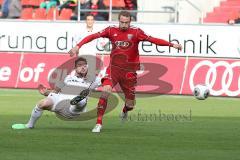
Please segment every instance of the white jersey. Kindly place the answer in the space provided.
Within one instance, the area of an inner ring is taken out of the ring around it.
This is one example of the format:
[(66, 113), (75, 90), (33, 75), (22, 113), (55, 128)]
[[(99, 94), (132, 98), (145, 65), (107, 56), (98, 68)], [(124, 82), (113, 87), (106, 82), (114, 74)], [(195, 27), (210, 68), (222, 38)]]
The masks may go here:
[[(69, 117), (69, 115), (72, 115), (72, 113), (69, 113), (69, 109), (66, 109), (70, 107), (70, 103), (66, 103), (69, 105), (65, 106), (66, 107), (65, 109), (61, 103), (65, 104), (64, 103), (64, 101), (68, 100), (68, 101), (77, 96), (83, 90), (89, 88), (93, 90), (94, 89), (101, 85), (101, 77), (96, 77), (94, 81), (91, 81), (87, 78), (78, 77), (75, 75), (68, 75), (64, 80), (64, 82), (57, 85), (61, 90), (62, 91), (57, 94), (55, 93), (50, 93), (48, 96), (48, 98), (52, 99), (53, 103), (53, 106), (51, 111), (56, 112), (54, 113), (59, 114)], [(81, 106), (85, 107), (87, 103), (88, 97), (86, 97), (86, 98), (81, 101), (80, 101), (78, 105)], [(85, 111), (87, 110), (83, 110), (83, 112)]]
[(85, 88), (89, 88), (90, 87), (92, 89), (94, 89), (101, 85), (101, 77), (99, 77), (97, 76), (94, 81), (89, 80), (89, 79), (87, 76), (86, 78), (78, 77), (75, 75), (68, 75), (64, 80), (64, 85), (67, 86), (73, 86), (77, 87), (76, 86)]

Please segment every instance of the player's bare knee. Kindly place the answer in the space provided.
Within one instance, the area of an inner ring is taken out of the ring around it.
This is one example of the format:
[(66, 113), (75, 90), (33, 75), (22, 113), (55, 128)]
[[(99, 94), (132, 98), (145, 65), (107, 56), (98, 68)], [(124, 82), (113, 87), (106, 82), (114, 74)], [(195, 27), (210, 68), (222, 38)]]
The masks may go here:
[(51, 108), (51, 101), (50, 103), (48, 99), (43, 99), (39, 101), (38, 106), (40, 109), (46, 110), (50, 110)]
[(103, 86), (103, 92), (111, 93), (112, 91), (112, 87), (109, 85), (105, 85), (107, 86)]
[(109, 85), (107, 85), (103, 87), (103, 89), (101, 97), (108, 98), (110, 94), (112, 91), (112, 87)]

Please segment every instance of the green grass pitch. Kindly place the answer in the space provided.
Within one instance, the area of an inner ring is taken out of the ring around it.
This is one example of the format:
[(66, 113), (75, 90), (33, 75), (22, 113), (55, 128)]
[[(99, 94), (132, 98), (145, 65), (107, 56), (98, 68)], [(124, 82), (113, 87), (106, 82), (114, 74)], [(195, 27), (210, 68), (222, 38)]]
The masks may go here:
[[(43, 97), (34, 90), (12, 90), (0, 89), (0, 159), (5, 160), (82, 160), (80, 159), (89, 160), (156, 160), (235, 160), (239, 159), (240, 151), (240, 100), (237, 98), (224, 98), (210, 97), (206, 100), (202, 101), (198, 100), (191, 96), (166, 96), (162, 95), (144, 98), (142, 96), (137, 98), (137, 108), (131, 113), (127, 122), (122, 123), (118, 116), (123, 104), (122, 99), (116, 109), (106, 115), (104, 119), (104, 128), (100, 134), (92, 134), (91, 130), (95, 123), (95, 119), (93, 120), (77, 122), (71, 122), (63, 121), (55, 117), (54, 113), (45, 112), (37, 124), (35, 129), (29, 130), (12, 130), (10, 126), (14, 123), (24, 123), (28, 121), (30, 113), (36, 102)], [(93, 106), (98, 102), (95, 98), (88, 103)]]

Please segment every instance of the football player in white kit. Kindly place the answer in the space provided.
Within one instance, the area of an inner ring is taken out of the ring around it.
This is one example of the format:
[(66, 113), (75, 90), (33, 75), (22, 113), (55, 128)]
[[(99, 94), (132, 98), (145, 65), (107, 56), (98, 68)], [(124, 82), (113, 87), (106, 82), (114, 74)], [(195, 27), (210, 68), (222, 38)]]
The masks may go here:
[[(75, 73), (73, 75), (69, 75), (65, 77), (64, 82), (57, 85), (53, 91), (49, 92), (47, 97), (39, 101), (32, 111), (31, 116), (27, 124), (13, 124), (12, 127), (14, 129), (29, 129), (34, 128), (37, 121), (41, 116), (44, 110), (49, 110), (47, 111), (55, 112), (57, 116), (67, 119), (72, 119), (79, 116), (82, 112), (86, 112), (86, 108), (89, 90), (94, 89), (101, 85), (101, 78), (97, 76), (95, 80), (89, 79), (87, 75), (88, 69), (87, 61), (84, 57), (79, 57), (75, 62), (75, 70), (74, 68)], [(80, 93), (80, 95), (76, 95)]]

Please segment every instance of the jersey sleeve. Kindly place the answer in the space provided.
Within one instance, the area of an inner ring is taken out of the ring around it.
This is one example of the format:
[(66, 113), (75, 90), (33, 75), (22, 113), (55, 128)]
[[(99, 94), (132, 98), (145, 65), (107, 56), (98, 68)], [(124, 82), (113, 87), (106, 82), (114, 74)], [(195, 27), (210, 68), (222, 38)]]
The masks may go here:
[(153, 43), (157, 45), (164, 46), (171, 46), (172, 48), (173, 44), (165, 40), (153, 37), (144, 33), (144, 31), (140, 29), (138, 29), (138, 31), (137, 36), (140, 41), (148, 41)]
[(110, 27), (109, 27), (105, 28), (105, 29), (101, 31), (90, 35), (86, 37), (77, 44), (77, 45), (80, 49), (82, 46), (83, 45), (93, 40), (101, 37), (108, 38), (109, 37)]
[(67, 75), (64, 80), (64, 86), (72, 85), (72, 79), (70, 75)]
[(108, 38), (109, 38), (111, 27), (110, 26), (106, 28), (99, 32), (98, 33), (99, 37)]
[(91, 90), (98, 88), (100, 85), (101, 87), (101, 78), (97, 76), (95, 79), (95, 80), (90, 87)]
[(96, 77), (94, 82), (93, 83), (90, 88), (93, 89), (94, 89), (102, 85), (102, 78), (105, 77), (106, 73), (106, 66), (104, 69), (100, 71)]
[(141, 41), (148, 41), (148, 38), (151, 37), (144, 32), (144, 31), (139, 28), (138, 27), (137, 36), (140, 42)]

